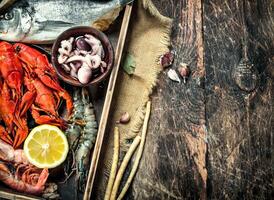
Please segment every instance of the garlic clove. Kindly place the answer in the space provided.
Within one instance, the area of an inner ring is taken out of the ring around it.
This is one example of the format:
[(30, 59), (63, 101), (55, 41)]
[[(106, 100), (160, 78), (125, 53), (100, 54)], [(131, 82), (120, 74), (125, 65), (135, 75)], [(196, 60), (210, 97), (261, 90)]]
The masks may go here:
[(92, 74), (92, 70), (87, 66), (82, 66), (78, 71), (78, 79), (80, 83), (85, 84), (89, 83), (89, 82), (91, 79)]
[(124, 112), (121, 116), (119, 121), (118, 122), (122, 124), (125, 124), (129, 122), (130, 120), (130, 116), (128, 112)]
[(174, 69), (170, 69), (167, 73), (168, 77), (172, 80), (180, 83), (181, 81), (178, 75)]
[(178, 71), (180, 75), (183, 79), (183, 81), (185, 84), (188, 77), (189, 77), (190, 71), (190, 70), (187, 64), (185, 63), (181, 63), (179, 67), (178, 66)]
[(168, 67), (173, 63), (174, 57), (174, 53), (170, 51), (168, 52), (167, 52), (160, 57), (159, 61), (160, 65), (164, 68)]

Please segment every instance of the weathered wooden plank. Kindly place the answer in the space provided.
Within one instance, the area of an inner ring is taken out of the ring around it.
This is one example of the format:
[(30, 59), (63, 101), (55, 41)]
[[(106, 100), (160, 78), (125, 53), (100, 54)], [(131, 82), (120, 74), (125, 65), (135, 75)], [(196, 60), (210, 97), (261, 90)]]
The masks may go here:
[[(273, 114), (274, 91), (273, 84), (274, 72), (273, 37), (273, 0), (246, 1), (244, 11), (242, 6), (243, 1), (222, 1), (218, 0), (212, 1), (206, 0), (203, 5), (204, 23), (204, 51), (206, 74), (205, 91), (203, 89), (203, 83), (195, 85), (193, 78), (186, 86), (181, 86), (178, 92), (178, 85), (169, 81), (163, 73), (160, 77), (158, 87), (153, 96), (153, 108), (147, 145), (143, 161), (129, 198), (142, 199), (178, 199), (187, 198), (194, 199), (199, 197), (197, 193), (203, 187), (195, 182), (195, 163), (185, 136), (192, 125), (203, 119), (203, 92), (205, 92), (206, 115), (206, 124), (208, 131), (208, 145), (209, 149), (207, 153), (206, 168), (209, 172), (207, 184), (207, 198), (212, 199), (230, 198), (235, 199), (270, 199), (273, 195), (273, 145), (274, 141), (273, 132), (274, 123)], [(154, 2), (162, 14), (174, 18), (172, 47), (177, 51), (174, 67), (182, 61), (196, 59), (189, 51), (195, 52), (195, 48), (185, 47), (186, 37), (190, 35), (188, 29), (184, 29), (179, 25), (192, 23), (192, 18), (183, 14), (192, 7), (188, 1), (159, 0)], [(233, 70), (238, 65), (243, 53), (242, 41), (246, 35), (248, 41), (247, 45), (248, 57), (258, 71), (260, 78), (256, 91), (250, 93), (240, 90), (231, 76)], [(195, 71), (195, 63), (191, 63), (191, 68)], [(183, 30), (186, 32), (182, 35), (177, 34)], [(246, 24), (246, 34), (243, 28)]]
[(180, 0), (152, 0), (153, 3), (160, 13), (163, 15), (171, 18), (173, 19), (177, 16), (175, 16), (177, 12), (175, 12), (176, 9), (180, 9)]
[[(239, 1), (231, 0), (204, 0), (204, 30), (205, 52), (206, 81), (205, 85), (206, 97), (206, 117), (208, 132), (208, 153), (207, 168), (209, 173), (208, 180), (208, 197), (211, 199), (271, 199), (273, 192), (273, 129), (274, 125), (273, 120), (273, 106), (274, 98), (273, 93), (274, 89), (273, 84), (273, 79), (265, 71), (266, 67), (272, 65), (272, 69), (268, 67), (270, 71), (273, 71), (274, 25), (273, 0), (267, 0)], [(254, 68), (259, 70), (260, 81), (257, 83), (255, 91), (242, 90), (241, 84), (244, 84), (244, 79), (249, 79), (250, 84), (254, 79), (251, 77), (256, 77), (256, 73), (251, 74), (241, 72), (238, 76), (239, 80), (237, 85), (232, 75), (242, 58), (244, 49), (243, 40), (247, 38), (247, 55), (250, 62), (254, 64)]]
[(192, 76), (186, 85), (173, 82), (167, 78), (166, 72), (160, 75), (159, 84), (152, 98), (152, 113), (144, 152), (138, 173), (132, 186), (132, 191), (128, 194), (128, 199), (181, 199), (188, 198), (197, 199), (199, 198), (204, 199), (206, 194), (206, 185), (207, 173), (205, 167), (206, 152), (205, 133), (205, 114), (204, 92), (203, 85), (204, 77), (202, 33), (202, 5), (200, 0), (191, 1), (183, 0), (181, 1), (166, 1), (173, 3), (174, 9), (171, 15), (174, 16), (174, 23), (172, 33), (172, 46), (177, 54), (174, 64), (172, 68), (176, 69), (181, 62), (188, 63), (192, 72)]

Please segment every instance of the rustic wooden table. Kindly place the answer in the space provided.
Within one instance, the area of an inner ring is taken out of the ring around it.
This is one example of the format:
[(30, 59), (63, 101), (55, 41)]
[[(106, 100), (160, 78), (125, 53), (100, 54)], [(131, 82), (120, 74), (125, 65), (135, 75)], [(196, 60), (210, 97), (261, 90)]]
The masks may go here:
[(152, 96), (152, 103), (153, 107), (145, 149), (140, 168), (129, 193), (127, 199), (225, 199), (271, 199), (274, 194), (274, 182), (273, 178), (274, 168), (274, 110), (274, 17), (274, 0), (153, 0), (161, 13), (174, 19), (171, 37), (171, 48), (175, 50), (177, 54), (172, 68), (176, 68), (182, 62), (187, 63), (190, 67), (192, 73), (186, 85), (170, 81), (164, 71), (160, 76), (157, 88)]

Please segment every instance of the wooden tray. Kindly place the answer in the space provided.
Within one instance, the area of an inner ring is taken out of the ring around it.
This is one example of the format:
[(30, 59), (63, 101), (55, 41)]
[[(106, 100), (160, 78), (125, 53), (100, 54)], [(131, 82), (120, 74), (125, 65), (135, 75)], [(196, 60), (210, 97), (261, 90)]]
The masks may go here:
[[(91, 195), (92, 190), (97, 169), (98, 162), (100, 154), (103, 141), (108, 118), (113, 95), (116, 81), (122, 56), (125, 41), (131, 14), (132, 4), (126, 6), (124, 12), (117, 21), (115, 25), (111, 28), (114, 28), (107, 33), (106, 33), (110, 40), (115, 50), (115, 55), (114, 66), (111, 73), (109, 79), (104, 82), (99, 86), (90, 88), (90, 91), (95, 109), (96, 117), (98, 121), (99, 125), (97, 137), (93, 151), (91, 161), (88, 177), (84, 194), (77, 197), (79, 199), (89, 200)], [(39, 199), (43, 199), (43, 198), (26, 194), (20, 193), (13, 190), (0, 183), (0, 198), (21, 200), (25, 199), (30, 200)], [(71, 193), (71, 188), (61, 188), (61, 198), (66, 200), (73, 199), (77, 199)], [(118, 30), (117, 27), (121, 27)]]

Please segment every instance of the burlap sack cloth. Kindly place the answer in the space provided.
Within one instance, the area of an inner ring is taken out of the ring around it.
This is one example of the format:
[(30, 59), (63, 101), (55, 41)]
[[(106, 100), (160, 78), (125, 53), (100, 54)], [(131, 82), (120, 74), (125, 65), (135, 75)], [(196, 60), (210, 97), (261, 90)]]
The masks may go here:
[(101, 165), (103, 162), (103, 166), (99, 168), (94, 193), (96, 199), (103, 199), (112, 162), (113, 150), (113, 131), (115, 126), (117, 126), (116, 122), (124, 111), (129, 113), (131, 117), (130, 123), (123, 125), (118, 125), (120, 132), (120, 159), (121, 161), (130, 144), (132, 138), (133, 138), (138, 134), (143, 123), (145, 105), (148, 100), (153, 88), (156, 83), (157, 75), (162, 69), (158, 62), (159, 57), (164, 53), (168, 51), (169, 39), (169, 35), (171, 20), (161, 15), (150, 0), (141, 0), (135, 2), (130, 22), (129, 31), (127, 36), (127, 40), (124, 52), (129, 52), (135, 58), (136, 64), (136, 68), (134, 74), (130, 76), (121, 69), (118, 76), (115, 91), (115, 95), (113, 101), (112, 108), (109, 120), (109, 125), (104, 142), (101, 159)]

